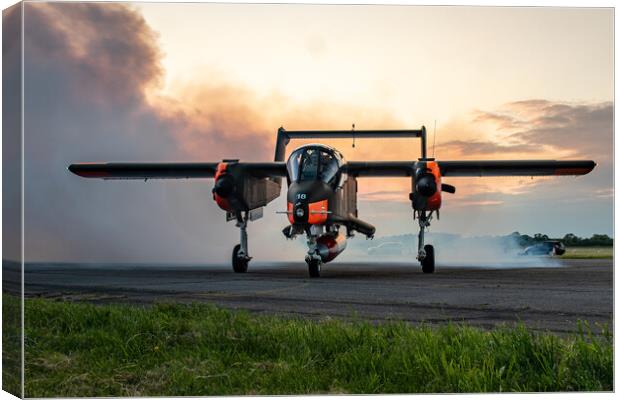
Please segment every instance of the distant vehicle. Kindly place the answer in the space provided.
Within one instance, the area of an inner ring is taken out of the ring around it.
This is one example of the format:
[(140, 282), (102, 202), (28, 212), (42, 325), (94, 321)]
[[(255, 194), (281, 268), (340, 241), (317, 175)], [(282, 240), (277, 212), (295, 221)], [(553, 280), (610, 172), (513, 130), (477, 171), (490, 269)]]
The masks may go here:
[(403, 255), (403, 247), (402, 243), (398, 242), (384, 242), (377, 246), (368, 248), (368, 255), (384, 255), (388, 256), (393, 255)]
[(528, 247), (524, 249), (523, 255), (555, 255), (559, 256), (565, 253), (566, 249), (563, 243), (559, 241), (548, 240)]

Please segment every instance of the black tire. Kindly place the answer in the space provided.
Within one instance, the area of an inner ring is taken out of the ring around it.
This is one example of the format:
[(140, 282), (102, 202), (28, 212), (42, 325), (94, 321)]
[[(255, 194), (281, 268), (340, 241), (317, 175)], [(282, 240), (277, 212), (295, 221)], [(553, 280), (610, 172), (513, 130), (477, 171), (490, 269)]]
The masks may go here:
[(307, 261), (308, 265), (309, 276), (313, 278), (317, 278), (320, 277), (321, 265), (321, 261), (316, 259), (311, 259), (308, 263)]
[(249, 260), (243, 257), (239, 257), (238, 254), (240, 249), (240, 245), (238, 244), (233, 248), (232, 257), (232, 263), (233, 271), (236, 273), (243, 273), (247, 272), (247, 271)]
[(431, 245), (425, 245), (424, 248), (425, 254), (426, 252), (426, 257), (421, 261), (422, 269), (423, 273), (433, 273), (435, 269), (435, 264), (434, 247)]

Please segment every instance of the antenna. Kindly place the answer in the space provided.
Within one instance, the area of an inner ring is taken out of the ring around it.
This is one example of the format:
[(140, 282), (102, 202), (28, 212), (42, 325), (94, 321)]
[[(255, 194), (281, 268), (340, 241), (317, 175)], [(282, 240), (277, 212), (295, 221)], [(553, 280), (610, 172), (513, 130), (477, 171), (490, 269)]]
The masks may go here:
[(355, 148), (355, 123), (353, 123), (352, 126), (352, 137), (353, 139), (352, 144), (352, 148)]
[(436, 132), (436, 120), (435, 118), (434, 124), (433, 141), (433, 158), (435, 157), (435, 150)]

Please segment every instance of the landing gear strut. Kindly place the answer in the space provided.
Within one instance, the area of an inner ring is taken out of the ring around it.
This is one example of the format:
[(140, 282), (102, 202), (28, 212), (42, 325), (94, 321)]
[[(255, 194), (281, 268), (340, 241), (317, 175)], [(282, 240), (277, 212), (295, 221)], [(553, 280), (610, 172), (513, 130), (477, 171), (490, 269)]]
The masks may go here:
[(236, 226), (240, 228), (240, 243), (233, 248), (232, 257), (232, 265), (234, 273), (243, 273), (247, 272), (248, 265), (251, 258), (248, 253), (248, 247), (247, 226), (249, 217), (248, 212), (239, 212), (237, 215), (237, 222)]
[[(420, 229), (418, 237), (418, 254), (416, 258), (421, 262), (423, 273), (433, 273), (435, 269), (434, 247), (430, 244), (424, 245), (424, 230), (430, 225), (430, 221), (432, 217), (432, 211), (428, 214), (424, 211), (417, 211), (417, 215), (419, 223)], [(414, 210), (414, 217), (416, 215)]]
[(317, 244), (317, 240), (318, 236), (322, 233), (322, 227), (317, 226), (313, 225), (307, 232), (307, 244), (309, 249), (305, 259), (308, 265), (309, 277), (314, 278), (320, 277), (321, 268), (322, 260), (318, 253)]

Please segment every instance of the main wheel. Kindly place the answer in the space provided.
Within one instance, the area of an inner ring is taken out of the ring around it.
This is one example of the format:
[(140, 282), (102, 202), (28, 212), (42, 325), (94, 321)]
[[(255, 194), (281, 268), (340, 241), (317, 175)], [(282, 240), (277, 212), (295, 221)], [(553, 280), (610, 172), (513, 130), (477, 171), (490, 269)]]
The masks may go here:
[(240, 245), (238, 244), (233, 248), (232, 257), (232, 261), (233, 271), (236, 273), (243, 273), (247, 272), (248, 265), (249, 261), (247, 258), (239, 256)]
[(422, 267), (422, 271), (425, 273), (433, 273), (435, 269), (435, 265), (434, 248), (432, 245), (425, 245), (424, 248), (425, 254), (426, 252), (426, 257), (421, 261)]
[(321, 261), (317, 259), (311, 259), (307, 262), (308, 264), (309, 276), (314, 278), (315, 277), (320, 277), (321, 265)]

